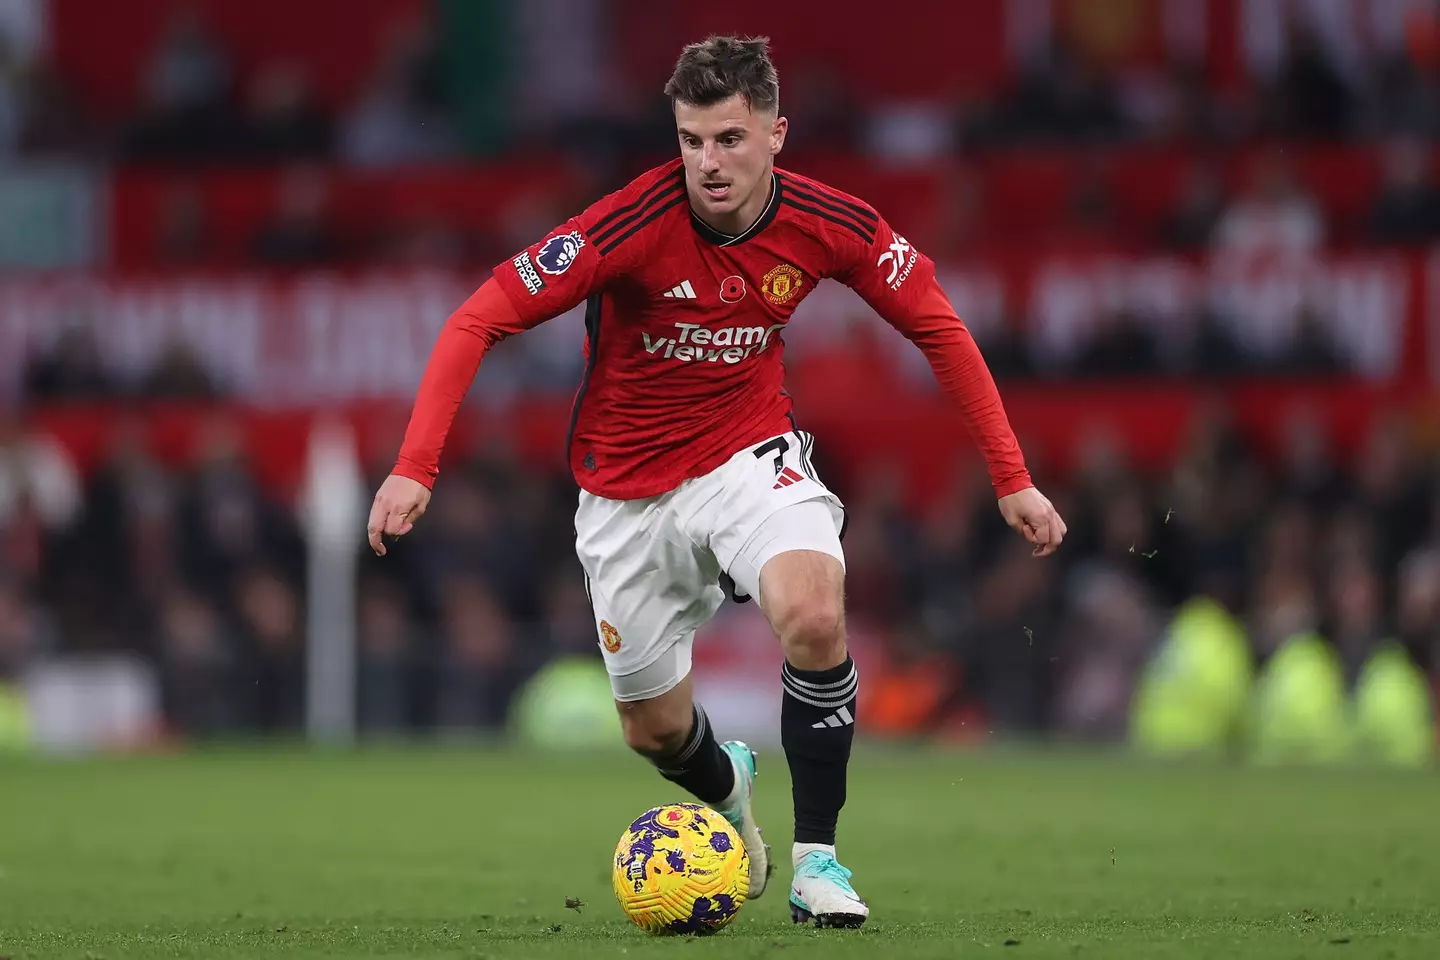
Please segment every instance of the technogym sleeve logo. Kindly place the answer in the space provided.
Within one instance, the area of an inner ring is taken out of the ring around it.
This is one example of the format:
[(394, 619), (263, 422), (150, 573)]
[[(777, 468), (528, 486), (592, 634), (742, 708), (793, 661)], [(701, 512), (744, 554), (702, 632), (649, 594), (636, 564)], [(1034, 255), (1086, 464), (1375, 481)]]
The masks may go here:
[(905, 238), (893, 233), (891, 242), (886, 252), (882, 253), (877, 261), (877, 266), (884, 268), (888, 265), (888, 273), (885, 282), (893, 290), (898, 290), (911, 273), (919, 254)]

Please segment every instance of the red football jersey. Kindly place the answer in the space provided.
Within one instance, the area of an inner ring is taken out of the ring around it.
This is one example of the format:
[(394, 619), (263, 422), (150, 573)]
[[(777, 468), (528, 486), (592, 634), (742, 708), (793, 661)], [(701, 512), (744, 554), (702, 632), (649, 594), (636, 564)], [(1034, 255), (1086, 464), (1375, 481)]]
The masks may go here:
[[(1030, 485), (1028, 474), (984, 361), (936, 282), (933, 264), (867, 204), (808, 178), (776, 169), (769, 203), (758, 221), (738, 237), (720, 233), (691, 213), (682, 164), (678, 159), (644, 174), (494, 269), (494, 279), (505, 298), (477, 296), (457, 314), (459, 325), (479, 337), (442, 338), (421, 391), (397, 472), (431, 484), (446, 430), (484, 350), (501, 337), (535, 326), (586, 301), (586, 371), (574, 403), (568, 456), (575, 479), (583, 489), (608, 498), (629, 499), (658, 495), (717, 467), (739, 450), (795, 427), (783, 381), (783, 332), (795, 309), (824, 277), (844, 283), (925, 351), (942, 384), (960, 403), (991, 468), (992, 480), (1000, 496)], [(472, 352), (464, 361), (440, 356), (456, 350)]]

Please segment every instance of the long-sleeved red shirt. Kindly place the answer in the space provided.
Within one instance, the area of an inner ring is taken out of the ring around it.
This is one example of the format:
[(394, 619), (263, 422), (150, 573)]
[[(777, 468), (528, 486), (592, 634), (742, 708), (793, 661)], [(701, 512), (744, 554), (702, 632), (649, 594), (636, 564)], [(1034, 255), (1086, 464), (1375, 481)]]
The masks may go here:
[(427, 367), (395, 472), (432, 486), (450, 424), (489, 346), (586, 302), (586, 372), (575, 401), (569, 440), (569, 464), (581, 488), (614, 500), (655, 496), (710, 471), (741, 449), (795, 428), (790, 399), (783, 386), (783, 331), (795, 308), (826, 277), (845, 283), (923, 351), (945, 391), (958, 405), (987, 462), (997, 497), (1032, 485), (995, 385), (977, 346), (935, 279), (934, 265), (865, 203), (807, 178), (777, 169), (769, 204), (758, 222), (739, 237), (719, 233), (692, 214), (686, 196), (683, 167), (678, 160), (649, 171), (496, 268), (492, 277), (445, 323)]

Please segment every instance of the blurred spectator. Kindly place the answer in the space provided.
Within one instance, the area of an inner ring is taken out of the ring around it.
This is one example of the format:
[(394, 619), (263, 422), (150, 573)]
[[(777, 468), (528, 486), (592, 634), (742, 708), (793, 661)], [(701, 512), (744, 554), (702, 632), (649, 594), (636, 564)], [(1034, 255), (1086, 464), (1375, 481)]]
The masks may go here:
[(260, 263), (278, 267), (296, 267), (321, 265), (336, 259), (338, 247), (327, 219), (328, 187), (325, 173), (313, 168), (294, 168), (287, 172), (281, 183), (275, 211), (272, 217), (259, 231), (254, 239), (253, 254)]
[(236, 693), (242, 677), (234, 653), (234, 642), (219, 612), (201, 597), (182, 589), (165, 597), (159, 607), (155, 654), (158, 664), (165, 714), (173, 730), (194, 736), (223, 735), (244, 727), (247, 718), (240, 714)]
[(203, 363), (189, 344), (178, 338), (172, 338), (165, 346), (155, 364), (142, 381), (141, 396), (152, 399), (204, 401), (216, 398), (220, 394)]
[(1311, 376), (1334, 376), (1346, 371), (1346, 364), (1338, 354), (1331, 329), (1321, 321), (1316, 310), (1307, 304), (1299, 308), (1295, 313), (1297, 330), (1288, 351), (1288, 357), (1279, 365), (1276, 371)]
[(1425, 515), (1426, 477), (1408, 432), (1409, 425), (1397, 417), (1377, 421), (1358, 455), (1354, 472), (1355, 507), (1364, 512), (1360, 522), (1374, 544), (1373, 551), (1365, 554), (1367, 560), (1383, 564), (1386, 569), (1395, 569), (1403, 556), (1425, 536), (1424, 527), (1415, 521)]
[(1153, 334), (1131, 311), (1103, 311), (1098, 318), (1097, 330), (1077, 360), (1075, 372), (1081, 375), (1107, 377), (1151, 373), (1159, 367), (1158, 345)]
[(863, 111), (855, 101), (845, 74), (835, 64), (822, 61), (807, 61), (788, 66), (784, 81), (784, 113), (791, 120), (786, 140), (786, 150), (844, 152), (856, 147), (858, 132), (855, 124)]
[(1094, 569), (1074, 578), (1068, 604), (1069, 614), (1062, 629), (1064, 640), (1059, 648), (1055, 727), (1060, 733), (1084, 739), (1115, 740), (1124, 736), (1136, 679), (1163, 625), (1161, 614), (1141, 584), (1115, 570)]
[(497, 728), (504, 723), (513, 696), (540, 661), (537, 652), (506, 613), (498, 597), (479, 578), (456, 575), (448, 578), (441, 590), (443, 644), (437, 693), (438, 724), (442, 729), (459, 731)]
[(1033, 57), (1021, 71), (1018, 82), (1002, 108), (994, 132), (1007, 143), (1029, 143), (1051, 140), (1065, 142), (1093, 142), (1117, 139), (1125, 132), (1119, 97), (1112, 78), (1095, 58), (1080, 53), (1063, 40), (1056, 38), (1046, 56)]
[(330, 153), (332, 146), (331, 120), (318, 103), (303, 65), (290, 61), (274, 61), (261, 67), (251, 82), (246, 114), (235, 148), (235, 159), (250, 159), (265, 162), (320, 160)]
[(465, 236), (442, 215), (419, 212), (412, 216), (386, 226), (378, 235), (376, 262), (382, 264), (435, 269), (448, 266), (457, 270), (465, 265), (468, 250)]
[(1410, 3), (1400, 43), (1392, 49), (1381, 51), (1379, 60), (1374, 69), (1374, 91), (1366, 108), (1367, 130), (1377, 134), (1432, 139), (1440, 132), (1440, 50), (1436, 47), (1440, 34), (1440, 15), (1432, 4)]
[(1320, 209), (1314, 199), (1301, 188), (1291, 167), (1281, 154), (1273, 152), (1262, 157), (1252, 170), (1249, 188), (1229, 206), (1216, 228), (1214, 241), (1219, 251), (1236, 256), (1301, 255), (1316, 252), (1326, 236)]
[(495, 472), (486, 477), (477, 471), (467, 476), (453, 476), (443, 502), (436, 502), (435, 522), (416, 544), (422, 555), (417, 559), (429, 583), (440, 583), (459, 572), (484, 578), (495, 602), (511, 613), (525, 613), (535, 610), (538, 568), (535, 543), (524, 534), (510, 508), (516, 481), (506, 468), (490, 461)]
[[(1288, 420), (1282, 441), (1276, 478), (1280, 493), (1299, 508), (1308, 511), (1320, 510), (1325, 504), (1337, 502), (1343, 497), (1345, 490), (1329, 440), (1319, 419), (1310, 411), (1300, 410), (1293, 413)], [(1296, 554), (1309, 553), (1305, 549)]]
[(1018, 732), (1035, 732), (1049, 727), (1052, 691), (1049, 658), (1054, 648), (1059, 623), (1053, 590), (1057, 565), (1035, 563), (1028, 544), (1007, 539), (990, 562), (982, 568), (974, 588), (975, 618), (960, 631), (952, 650), (965, 665), (966, 698), (980, 706), (989, 722), (1001, 729)]
[(412, 701), (416, 690), (418, 658), (422, 654), (403, 588), (392, 580), (373, 577), (365, 581), (359, 592), (357, 690), (358, 723), (361, 729), (370, 733), (399, 734), (410, 728), (418, 717)]
[(239, 620), (242, 647), (253, 683), (249, 690), (251, 722), (256, 729), (269, 732), (298, 732), (304, 721), (305, 683), (305, 652), (300, 601), (291, 585), (293, 579), (281, 575), (277, 570), (261, 565), (247, 571), (236, 580), (234, 601)]
[(1423, 669), (1433, 671), (1440, 667), (1440, 543), (1413, 551), (1402, 563), (1398, 572), (1396, 636)]
[(1440, 239), (1440, 191), (1431, 172), (1432, 156), (1430, 144), (1417, 140), (1402, 140), (1390, 144), (1384, 153), (1383, 180), (1369, 212), (1368, 235), (1372, 242), (1382, 244), (1419, 244)]
[(105, 131), (89, 114), (66, 80), (53, 65), (43, 60), (32, 64), (28, 77), (27, 99), (21, 145), (22, 151), (27, 155), (54, 158), (70, 156), (89, 156), (98, 152), (105, 141)]
[(1358, 674), (1365, 661), (1386, 638), (1382, 615), (1380, 578), (1373, 565), (1358, 557), (1350, 557), (1335, 564), (1328, 573), (1325, 593), (1328, 609), (1323, 617), (1324, 633), (1332, 643), (1352, 681)]
[(24, 66), (5, 33), (0, 33), (0, 157), (9, 156), (16, 151), (25, 121), (26, 107), (24, 97)]
[(0, 684), (18, 679), (27, 667), (46, 651), (47, 637), (40, 613), (17, 584), (0, 574)]
[(86, 488), (84, 513), (75, 535), (62, 543), (57, 565), (61, 570), (109, 580), (116, 593), (145, 604), (159, 599), (178, 580), (181, 564), (177, 510), (177, 494), (175, 480), (152, 452), (143, 426), (137, 421), (121, 421), (112, 432), (107, 455), (90, 477)]
[(1188, 165), (1180, 195), (1163, 228), (1161, 241), (1171, 247), (1182, 250), (1200, 250), (1209, 246), (1213, 231), (1225, 211), (1226, 197), (1224, 183), (1220, 172), (1215, 165), (1197, 158)]
[(459, 151), (449, 116), (443, 110), (450, 103), (437, 62), (437, 52), (433, 30), (424, 22), (395, 31), (351, 112), (341, 121), (340, 152), (344, 160), (359, 167), (385, 167), (434, 162)]
[(1274, 130), (1285, 135), (1303, 137), (1340, 137), (1349, 130), (1353, 106), (1352, 90), (1340, 73), (1310, 21), (1291, 9), (1285, 17), (1287, 36), (1286, 51), (1272, 92), (1274, 116), (1272, 120)]
[(47, 530), (60, 532), (69, 528), (78, 518), (82, 504), (82, 487), (76, 466), (67, 449), (39, 429), (30, 429), (0, 408), (0, 530), (28, 505)]
[(261, 487), (246, 457), (239, 426), (221, 416), (210, 421), (195, 466), (185, 479), (180, 511), (180, 527), (184, 540), (184, 566), (190, 581), (213, 596), (222, 596), (229, 585), (246, 570), (258, 565), (275, 568), (289, 581), (299, 580), (303, 570), (300, 534), (292, 514), (275, 502), (270, 494)]
[(235, 77), (230, 55), (197, 8), (183, 8), (175, 13), (163, 28), (142, 78), (143, 106), (128, 132), (126, 153), (137, 159), (207, 159), (223, 156), (236, 134), (236, 118), (231, 102)]
[(119, 393), (118, 385), (114, 383), (103, 361), (93, 330), (85, 323), (78, 321), (61, 330), (48, 351), (32, 353), (28, 359), (24, 376), (26, 398), (31, 402), (78, 401), (92, 401), (112, 398)]
[(209, 218), (204, 195), (198, 185), (183, 180), (167, 185), (160, 196), (156, 218), (155, 259), (160, 264), (171, 267), (197, 267), (205, 265), (214, 254)]

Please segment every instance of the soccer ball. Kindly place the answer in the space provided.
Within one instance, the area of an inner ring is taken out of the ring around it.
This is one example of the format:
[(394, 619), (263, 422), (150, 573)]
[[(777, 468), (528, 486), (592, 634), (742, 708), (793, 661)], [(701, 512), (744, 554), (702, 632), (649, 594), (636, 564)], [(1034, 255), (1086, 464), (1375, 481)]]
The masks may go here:
[(623, 834), (616, 849), (612, 876), (614, 890), (623, 911), (636, 924), (653, 935), (684, 933), (710, 934), (730, 924), (745, 901), (749, 879), (749, 857), (738, 834), (721, 814), (697, 803), (678, 803), (653, 808), (636, 819)]

